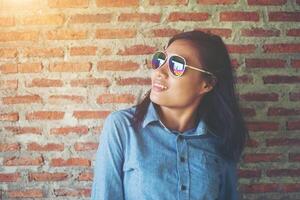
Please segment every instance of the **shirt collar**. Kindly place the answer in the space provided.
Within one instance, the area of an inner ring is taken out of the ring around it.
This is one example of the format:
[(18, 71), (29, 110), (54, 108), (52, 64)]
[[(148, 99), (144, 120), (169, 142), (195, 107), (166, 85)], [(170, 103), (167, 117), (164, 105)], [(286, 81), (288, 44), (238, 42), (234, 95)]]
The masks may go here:
[[(150, 123), (154, 121), (157, 121), (162, 123), (159, 118), (159, 116), (154, 106), (154, 104), (151, 100), (150, 103), (148, 107), (147, 112), (144, 119), (142, 126), (144, 128)], [(207, 133), (206, 125), (204, 121), (204, 120), (201, 119), (198, 124), (196, 128), (194, 129), (187, 130), (186, 132), (183, 132), (187, 135), (194, 135), (192, 136), (199, 135), (203, 135)]]

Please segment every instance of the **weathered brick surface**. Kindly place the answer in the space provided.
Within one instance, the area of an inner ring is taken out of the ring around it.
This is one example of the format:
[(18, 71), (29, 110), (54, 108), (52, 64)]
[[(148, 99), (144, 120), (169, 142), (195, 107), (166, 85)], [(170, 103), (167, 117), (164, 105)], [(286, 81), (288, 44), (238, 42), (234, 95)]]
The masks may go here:
[(178, 33), (190, 30), (200, 30), (220, 35), (226, 44), (231, 57), (241, 107), (251, 138), (246, 144), (246, 149), (238, 167), (240, 200), (277, 199), (295, 200), (300, 198), (300, 155), (299, 151), (300, 113), (300, 56), (300, 11), (300, 0), (94, 0), (40, 0), (22, 1), (0, 0), (0, 170), (0, 199), (75, 199), (89, 199), (93, 177), (94, 160), (104, 120), (112, 111), (134, 105), (142, 98), (151, 85), (149, 60), (152, 53), (163, 48), (169, 38)]

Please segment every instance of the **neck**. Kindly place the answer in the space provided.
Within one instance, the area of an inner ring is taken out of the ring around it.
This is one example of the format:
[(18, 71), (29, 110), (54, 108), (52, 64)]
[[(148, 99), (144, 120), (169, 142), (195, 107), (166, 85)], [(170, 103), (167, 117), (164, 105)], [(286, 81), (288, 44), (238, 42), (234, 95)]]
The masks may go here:
[(160, 119), (165, 126), (170, 129), (174, 131), (176, 131), (183, 132), (193, 128), (196, 126), (197, 118), (197, 110), (198, 106), (194, 106), (187, 108), (177, 108), (162, 106), (158, 106), (157, 109)]

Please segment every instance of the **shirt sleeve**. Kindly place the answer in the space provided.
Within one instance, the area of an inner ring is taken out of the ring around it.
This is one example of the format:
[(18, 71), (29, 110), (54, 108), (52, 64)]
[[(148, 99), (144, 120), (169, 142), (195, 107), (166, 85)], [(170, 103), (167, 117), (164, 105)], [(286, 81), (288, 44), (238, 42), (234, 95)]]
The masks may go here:
[(96, 154), (96, 158), (94, 170), (94, 176), (91, 195), (91, 200), (124, 200), (123, 193), (123, 170), (122, 172), (124, 158), (123, 153), (123, 148), (121, 135), (120, 135), (122, 131), (118, 130), (117, 125), (117, 119), (112, 112), (106, 119), (104, 123), (102, 131), (99, 137), (99, 144), (98, 149)]
[(237, 181), (237, 172), (236, 163), (234, 162), (226, 162), (224, 170), (222, 175), (221, 182), (221, 189), (220, 191), (218, 200), (238, 200)]

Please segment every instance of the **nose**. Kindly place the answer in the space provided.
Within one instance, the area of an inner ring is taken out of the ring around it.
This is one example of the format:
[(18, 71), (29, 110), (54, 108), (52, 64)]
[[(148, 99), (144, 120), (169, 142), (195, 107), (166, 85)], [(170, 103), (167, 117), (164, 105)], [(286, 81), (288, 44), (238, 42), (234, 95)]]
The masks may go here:
[(168, 77), (168, 73), (169, 69), (168, 71), (168, 65), (166, 61), (162, 66), (155, 70), (155, 72), (156, 76), (164, 78), (167, 78)]

